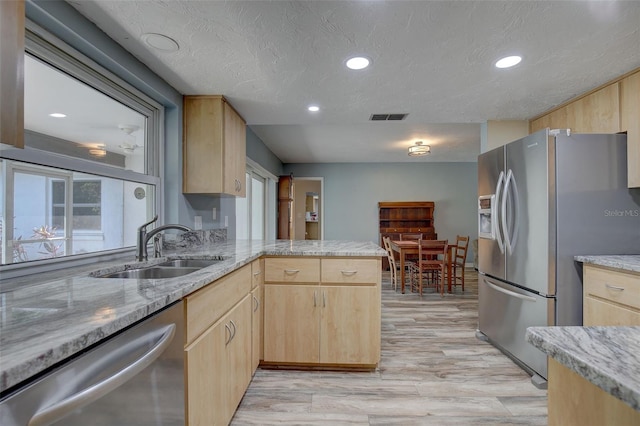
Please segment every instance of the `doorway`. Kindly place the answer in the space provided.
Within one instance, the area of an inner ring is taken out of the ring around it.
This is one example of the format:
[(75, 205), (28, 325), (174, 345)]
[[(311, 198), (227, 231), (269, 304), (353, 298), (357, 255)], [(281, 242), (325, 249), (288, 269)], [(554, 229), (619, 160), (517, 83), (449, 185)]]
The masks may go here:
[(324, 210), (323, 177), (294, 177), (294, 210), (293, 239), (300, 240), (320, 240), (324, 239)]

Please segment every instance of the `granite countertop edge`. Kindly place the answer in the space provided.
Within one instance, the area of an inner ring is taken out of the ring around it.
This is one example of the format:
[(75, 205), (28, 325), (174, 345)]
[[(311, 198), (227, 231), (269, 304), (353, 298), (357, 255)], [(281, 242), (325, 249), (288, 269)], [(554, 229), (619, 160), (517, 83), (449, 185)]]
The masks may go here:
[[(0, 393), (5, 394), (17, 385), (116, 333), (166, 307), (218, 279), (262, 256), (312, 256), (335, 257), (386, 257), (386, 252), (375, 243), (354, 241), (316, 241), (312, 242), (280, 240), (274, 241), (247, 241), (240, 242), (232, 241), (213, 246), (182, 249), (167, 253), (161, 258), (142, 263), (128, 262), (111, 262), (106, 266), (90, 271), (94, 276), (141, 266), (150, 266), (167, 258), (175, 259), (220, 256), (225, 260), (182, 277), (162, 280), (140, 279), (113, 279), (113, 283), (126, 287), (127, 292), (139, 291), (140, 287), (145, 285), (157, 292), (150, 301), (141, 297), (134, 299), (134, 306), (125, 306), (106, 321), (97, 325), (92, 317), (86, 319), (86, 323), (76, 316), (69, 320), (74, 322), (72, 330), (56, 328), (52, 325), (38, 324), (47, 332), (46, 339), (50, 344), (38, 342), (39, 347), (34, 348), (21, 339), (20, 332), (31, 333), (28, 328), (12, 330), (5, 327), (0, 334)], [(34, 283), (41, 288), (71, 286), (104, 287), (105, 279), (90, 276), (84, 267), (80, 273), (69, 268), (69, 277), (47, 280)], [(17, 280), (25, 283), (25, 277)]]
[(616, 326), (607, 327), (557, 326), (555, 327), (528, 327), (526, 334), (526, 340), (532, 345), (599, 388), (622, 401), (634, 409), (640, 412), (640, 383), (637, 379), (640, 375), (640, 326)]
[(574, 257), (574, 260), (582, 263), (618, 269), (625, 271), (640, 273), (640, 255), (581, 255)]

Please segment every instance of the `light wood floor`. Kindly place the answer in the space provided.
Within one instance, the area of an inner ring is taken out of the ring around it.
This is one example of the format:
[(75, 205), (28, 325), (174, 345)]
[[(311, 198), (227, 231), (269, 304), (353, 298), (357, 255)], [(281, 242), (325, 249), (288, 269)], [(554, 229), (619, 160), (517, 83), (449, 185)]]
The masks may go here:
[(388, 273), (383, 273), (382, 312), (382, 359), (376, 372), (356, 373), (258, 370), (232, 421), (234, 425), (547, 425), (547, 393), (533, 387), (527, 374), (491, 345), (476, 339), (477, 315), (477, 273), (467, 269), (467, 284), (464, 295), (458, 287), (454, 294), (425, 294), (422, 298), (414, 293), (401, 294), (390, 289)]

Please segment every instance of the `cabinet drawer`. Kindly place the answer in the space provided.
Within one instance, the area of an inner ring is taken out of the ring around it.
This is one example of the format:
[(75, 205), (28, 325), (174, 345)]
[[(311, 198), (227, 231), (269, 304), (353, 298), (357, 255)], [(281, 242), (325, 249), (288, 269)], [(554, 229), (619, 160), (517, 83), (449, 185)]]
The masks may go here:
[(252, 283), (252, 289), (254, 289), (258, 286), (263, 283), (264, 269), (264, 261), (261, 259), (256, 259), (251, 263)]
[(629, 273), (625, 273), (589, 266), (585, 266), (584, 271), (584, 291), (585, 297), (592, 296), (638, 309), (640, 309), (640, 275)]
[(251, 267), (248, 265), (239, 269), (199, 290), (186, 298), (186, 308), (187, 326), (186, 335), (187, 345), (191, 342), (221, 317), (240, 300), (250, 292), (251, 288)]
[(381, 268), (380, 261), (376, 259), (343, 258), (339, 259), (322, 259), (321, 264), (321, 277), (323, 283), (378, 283), (380, 280)]
[(309, 283), (319, 283), (320, 279), (320, 259), (316, 258), (307, 258), (284, 257), (280, 258), (265, 258), (265, 282), (286, 282)]
[(602, 300), (586, 297), (584, 300), (583, 314), (584, 322), (583, 326), (627, 326), (640, 325), (640, 311), (611, 303)]

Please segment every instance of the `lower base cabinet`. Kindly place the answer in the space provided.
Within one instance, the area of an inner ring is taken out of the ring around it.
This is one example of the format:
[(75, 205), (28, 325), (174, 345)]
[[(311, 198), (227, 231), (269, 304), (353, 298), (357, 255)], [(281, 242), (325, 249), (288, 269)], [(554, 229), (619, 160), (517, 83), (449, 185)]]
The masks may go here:
[(186, 298), (187, 336), (185, 351), (186, 424), (192, 426), (228, 425), (251, 380), (252, 374), (252, 316), (251, 273), (250, 266), (246, 266), (214, 282)]
[(264, 308), (264, 364), (273, 364), (362, 368), (375, 368), (380, 358), (380, 324), (381, 320), (380, 281), (380, 259), (324, 259), (301, 259), (266, 258), (265, 263)]
[(640, 425), (640, 413), (618, 399), (588, 381), (573, 371), (551, 358), (549, 362), (548, 402), (548, 426), (585, 425), (598, 425), (633, 426)]

